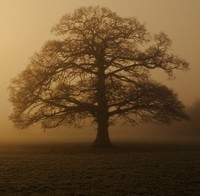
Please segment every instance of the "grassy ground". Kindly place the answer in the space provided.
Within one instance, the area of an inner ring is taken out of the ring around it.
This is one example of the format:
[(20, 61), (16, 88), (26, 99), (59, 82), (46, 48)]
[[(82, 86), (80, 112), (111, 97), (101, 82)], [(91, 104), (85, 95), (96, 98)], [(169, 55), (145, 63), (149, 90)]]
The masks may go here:
[(200, 196), (200, 145), (149, 144), (119, 145), (115, 148), (111, 149), (95, 149), (88, 146), (90, 145), (76, 145), (62, 144), (64, 145), (12, 146), (8, 147), (4, 146), (0, 146), (0, 195), (80, 195), (171, 195), (179, 195)]

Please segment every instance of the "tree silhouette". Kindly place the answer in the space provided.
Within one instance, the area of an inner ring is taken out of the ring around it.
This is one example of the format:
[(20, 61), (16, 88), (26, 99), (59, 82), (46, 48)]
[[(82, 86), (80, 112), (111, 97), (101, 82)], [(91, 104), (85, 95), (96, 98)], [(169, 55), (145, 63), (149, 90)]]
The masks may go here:
[(97, 123), (97, 135), (94, 146), (111, 146), (108, 131), (108, 127), (116, 122), (116, 120), (122, 119), (131, 123), (136, 123), (141, 121), (169, 123), (173, 120), (182, 120), (188, 118), (183, 109), (183, 104), (177, 99), (177, 95), (172, 90), (165, 86), (154, 81), (150, 77), (150, 71), (158, 68), (163, 70), (171, 77), (173, 74), (173, 70), (184, 70), (188, 69), (188, 63), (184, 60), (172, 54), (170, 48), (171, 42), (167, 35), (162, 33), (152, 36), (148, 33), (144, 26), (134, 18), (127, 18), (121, 17), (107, 8), (95, 7), (82, 7), (69, 14), (64, 15), (59, 22), (51, 29), (55, 36), (54, 40), (49, 41), (42, 47), (41, 51), (33, 55), (27, 68), (13, 80), (10, 89), (10, 100), (15, 108), (10, 118), (18, 128), (25, 128), (34, 123), (40, 122), (44, 128), (53, 128), (62, 125), (68, 124), (82, 127), (85, 123)]

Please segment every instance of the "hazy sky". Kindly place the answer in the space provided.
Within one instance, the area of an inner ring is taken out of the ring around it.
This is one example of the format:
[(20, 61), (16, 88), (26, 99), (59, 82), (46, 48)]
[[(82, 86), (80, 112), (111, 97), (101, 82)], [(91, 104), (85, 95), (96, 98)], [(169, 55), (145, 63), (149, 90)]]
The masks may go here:
[[(122, 16), (135, 16), (141, 23), (145, 23), (148, 30), (153, 33), (157, 33), (163, 30), (173, 41), (173, 52), (184, 58), (190, 63), (191, 69), (189, 72), (177, 72), (176, 76), (176, 80), (168, 81), (165, 75), (156, 73), (156, 78), (167, 83), (167, 85), (174, 88), (183, 102), (187, 106), (191, 106), (196, 100), (200, 99), (200, 92), (199, 88), (200, 80), (200, 0), (0, 0), (0, 90), (1, 94), (0, 99), (0, 141), (5, 140), (10, 140), (14, 138), (30, 138), (45, 137), (40, 128), (34, 131), (18, 130), (14, 129), (12, 123), (7, 119), (12, 110), (12, 107), (8, 100), (9, 91), (7, 89), (12, 79), (25, 68), (31, 55), (40, 48), (43, 44), (50, 36), (50, 28), (67, 12), (72, 11), (81, 6), (98, 5), (108, 7)], [(55, 133), (50, 133), (47, 137), (54, 137)]]

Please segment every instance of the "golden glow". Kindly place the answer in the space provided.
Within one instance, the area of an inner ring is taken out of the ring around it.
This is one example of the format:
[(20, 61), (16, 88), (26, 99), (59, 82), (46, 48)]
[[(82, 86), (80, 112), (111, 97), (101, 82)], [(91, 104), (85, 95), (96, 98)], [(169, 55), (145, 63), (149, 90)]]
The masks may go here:
[[(155, 77), (159, 80), (165, 82), (176, 90), (181, 100), (187, 105), (191, 105), (200, 98), (200, 91), (197, 89), (200, 82), (200, 60), (199, 56), (200, 46), (200, 28), (199, 24), (200, 12), (199, 13), (200, 4), (200, 0), (178, 0), (174, 1), (156, 0), (122, 0), (101, 0), (103, 1), (96, 0), (42, 0), (1, 0), (0, 3), (0, 88), (1, 95), (0, 102), (0, 141), (27, 140), (39, 138), (44, 141), (48, 136), (48, 141), (55, 137), (59, 140), (66, 131), (61, 131), (57, 134), (55, 130), (45, 138), (41, 129), (37, 127), (37, 131), (33, 130), (15, 130), (8, 118), (12, 108), (8, 100), (8, 92), (7, 88), (12, 78), (13, 78), (24, 69), (34, 51), (39, 50), (42, 45), (50, 36), (50, 29), (60, 18), (66, 12), (72, 11), (81, 6), (98, 5), (108, 7), (122, 16), (136, 16), (140, 22), (145, 23), (148, 30), (153, 33), (157, 33), (163, 30), (173, 41), (173, 46), (174, 52), (190, 62), (191, 68), (190, 72), (176, 74), (176, 80), (171, 81), (167, 81), (165, 76), (159, 72), (155, 72)], [(81, 137), (84, 138), (92, 133), (94, 136), (94, 131), (85, 133), (82, 131), (68, 131), (65, 139), (70, 139), (74, 133), (74, 138)]]

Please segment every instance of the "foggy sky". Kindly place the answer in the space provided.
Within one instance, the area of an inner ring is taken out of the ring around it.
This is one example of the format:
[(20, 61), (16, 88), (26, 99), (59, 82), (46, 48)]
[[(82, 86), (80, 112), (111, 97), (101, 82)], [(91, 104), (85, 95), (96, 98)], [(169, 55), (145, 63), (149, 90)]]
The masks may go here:
[[(171, 87), (178, 93), (179, 97), (187, 107), (187, 111), (192, 115), (196, 122), (184, 123), (176, 123), (169, 126), (161, 126), (144, 125), (140, 127), (132, 128), (128, 127), (125, 135), (119, 131), (120, 127), (113, 127), (111, 131), (111, 139), (117, 136), (127, 138), (135, 138), (157, 136), (170, 138), (187, 137), (197, 134), (199, 138), (199, 118), (200, 102), (196, 101), (200, 99), (200, 93), (198, 85), (200, 84), (200, 60), (199, 56), (200, 48), (200, 25), (199, 21), (200, 17), (200, 0), (194, 0), (127, 0), (70, 0), (0, 0), (0, 90), (1, 94), (0, 101), (0, 142), (5, 141), (25, 141), (29, 142), (33, 139), (38, 141), (53, 140), (75, 140), (93, 138), (96, 132), (90, 128), (80, 130), (65, 128), (57, 130), (49, 130), (45, 135), (41, 128), (35, 126), (26, 130), (19, 130), (14, 128), (8, 117), (12, 111), (12, 107), (8, 100), (9, 93), (8, 88), (10, 81), (26, 67), (32, 54), (40, 49), (44, 42), (51, 37), (50, 32), (51, 27), (66, 13), (82, 6), (98, 5), (108, 7), (122, 16), (132, 16), (137, 18), (141, 23), (145, 23), (147, 30), (154, 34), (163, 31), (172, 39), (173, 43), (172, 49), (174, 53), (187, 60), (190, 64), (191, 70), (187, 72), (176, 72), (176, 79), (169, 81), (163, 73), (157, 72), (153, 73), (155, 78)], [(132, 137), (128, 137), (129, 133)]]

